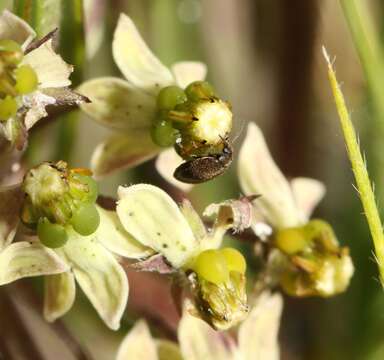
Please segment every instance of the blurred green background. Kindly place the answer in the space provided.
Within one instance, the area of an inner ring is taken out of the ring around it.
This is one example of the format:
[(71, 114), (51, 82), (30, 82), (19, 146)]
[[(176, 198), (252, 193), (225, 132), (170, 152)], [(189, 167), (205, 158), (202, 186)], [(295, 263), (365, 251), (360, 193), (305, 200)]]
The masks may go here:
[[(20, 14), (38, 28), (39, 35), (44, 35), (55, 23), (61, 27), (60, 52), (67, 61), (78, 65), (72, 81), (77, 85), (86, 79), (107, 75), (120, 76), (111, 56), (111, 40), (119, 13), (124, 12), (131, 16), (149, 45), (166, 65), (182, 60), (199, 60), (208, 63), (209, 77), (221, 96), (232, 103), (235, 116), (235, 149), (241, 145), (246, 123), (253, 120), (262, 127), (275, 159), (287, 176), (311, 176), (326, 183), (327, 195), (315, 214), (328, 220), (334, 227), (342, 244), (350, 246), (356, 270), (349, 291), (332, 299), (286, 299), (281, 331), (282, 359), (384, 359), (384, 297), (373, 258), (371, 241), (357, 193), (353, 187), (353, 179), (326, 74), (326, 67), (321, 54), (321, 46), (325, 45), (332, 56), (336, 56), (335, 67), (367, 157), (369, 171), (376, 186), (379, 203), (384, 203), (384, 63), (382, 55), (384, 44), (384, 2), (379, 0), (274, 0), (86, 0), (57, 0), (37, 14), (27, 13), (25, 6), (35, 1), (13, 1), (0, 0), (0, 8), (16, 6)], [(33, 134), (27, 156), (29, 166), (45, 160), (66, 159), (73, 166), (87, 167), (93, 149), (109, 132), (76, 111), (38, 128)], [(86, 300), (79, 298), (74, 308), (65, 318), (62, 326), (86, 348), (89, 356), (96, 359), (111, 359), (118, 343), (136, 316), (141, 316), (140, 311), (126, 316), (122, 331), (116, 334), (106, 329)], [(211, 203), (240, 194), (235, 161), (229, 172), (214, 181), (195, 187), (190, 195), (198, 211)], [(118, 183), (149, 182), (163, 187), (178, 196), (156, 173), (152, 161), (130, 171), (102, 180), (101, 193), (114, 196)], [(0, 327), (5, 325), (4, 312), (0, 311)], [(47, 12), (50, 17), (48, 23), (40, 23)], [(43, 346), (52, 346), (47, 340)]]

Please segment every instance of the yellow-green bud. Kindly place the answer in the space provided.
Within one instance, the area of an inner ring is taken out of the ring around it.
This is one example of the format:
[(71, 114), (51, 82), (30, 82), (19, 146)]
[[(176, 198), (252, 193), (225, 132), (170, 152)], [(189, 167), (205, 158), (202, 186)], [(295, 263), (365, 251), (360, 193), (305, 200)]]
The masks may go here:
[[(69, 170), (65, 162), (61, 161), (55, 164), (51, 163), (44, 163), (28, 171), (23, 182), (23, 189), (26, 194), (26, 199), (22, 210), (21, 217), (22, 221), (31, 228), (36, 228), (37, 224), (41, 224), (39, 232), (41, 235), (42, 242), (48, 246), (55, 247), (63, 242), (65, 229), (70, 226), (81, 235), (90, 235), (96, 230), (99, 224), (99, 215), (94, 203), (97, 197), (97, 187), (93, 179), (87, 175), (80, 169)], [(58, 240), (50, 243), (47, 239), (47, 233), (51, 233)], [(54, 226), (58, 224), (63, 227)]]

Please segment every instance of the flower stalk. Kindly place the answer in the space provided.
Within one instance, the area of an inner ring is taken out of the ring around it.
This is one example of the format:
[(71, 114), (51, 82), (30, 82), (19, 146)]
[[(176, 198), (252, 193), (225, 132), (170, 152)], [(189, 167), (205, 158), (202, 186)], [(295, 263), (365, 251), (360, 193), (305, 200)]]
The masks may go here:
[(334, 69), (325, 48), (323, 48), (323, 54), (327, 63), (328, 69), (328, 75), (335, 102), (347, 149), (348, 154), (352, 167), (361, 201), (362, 203), (373, 241), (375, 250), (375, 257), (379, 268), (381, 284), (384, 280), (384, 239), (383, 228), (371, 183), (364, 159), (360, 150), (358, 138), (348, 111), (343, 94), (337, 81)]

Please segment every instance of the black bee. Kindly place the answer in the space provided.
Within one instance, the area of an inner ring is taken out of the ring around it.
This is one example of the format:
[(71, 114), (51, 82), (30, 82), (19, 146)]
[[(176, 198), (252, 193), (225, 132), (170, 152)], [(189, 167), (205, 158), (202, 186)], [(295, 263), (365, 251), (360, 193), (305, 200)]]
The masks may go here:
[(233, 150), (230, 144), (226, 141), (224, 141), (224, 146), (221, 153), (197, 157), (183, 163), (177, 167), (174, 173), (174, 177), (181, 182), (194, 184), (201, 183), (212, 179), (224, 173), (227, 168), (229, 167), (232, 162), (232, 158)]

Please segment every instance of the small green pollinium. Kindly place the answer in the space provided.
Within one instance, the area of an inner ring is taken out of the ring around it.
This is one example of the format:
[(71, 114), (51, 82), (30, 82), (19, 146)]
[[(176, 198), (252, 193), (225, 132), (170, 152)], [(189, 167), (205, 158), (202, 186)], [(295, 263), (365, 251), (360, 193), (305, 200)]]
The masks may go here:
[(90, 235), (95, 232), (99, 225), (100, 220), (98, 212), (95, 205), (98, 191), (96, 182), (92, 179), (90, 171), (83, 169), (68, 169), (67, 164), (60, 160), (58, 163), (44, 163), (28, 171), (23, 182), (23, 189), (26, 195), (24, 205), (22, 209), (21, 218), (24, 224), (29, 227), (37, 230), (37, 234), (42, 243), (48, 247), (55, 248), (63, 246), (66, 242), (68, 237), (67, 230), (70, 226), (79, 234), (85, 236)]

